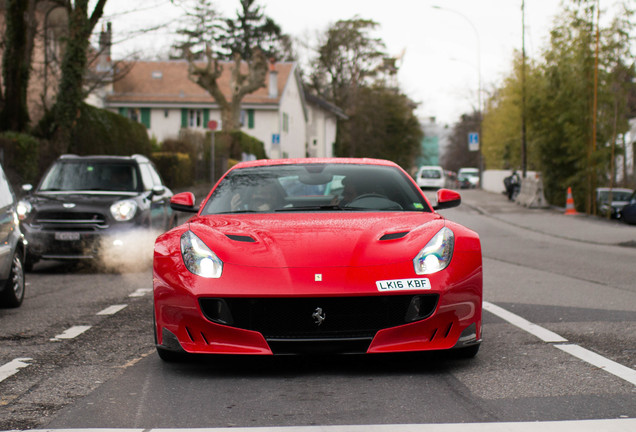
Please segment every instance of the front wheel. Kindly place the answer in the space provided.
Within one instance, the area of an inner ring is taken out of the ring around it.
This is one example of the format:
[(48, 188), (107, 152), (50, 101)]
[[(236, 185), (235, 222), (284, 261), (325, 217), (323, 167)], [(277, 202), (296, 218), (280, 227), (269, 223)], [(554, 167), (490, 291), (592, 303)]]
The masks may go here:
[(469, 359), (474, 358), (477, 354), (480, 348), (480, 344), (471, 345), (466, 347), (454, 349), (452, 351), (453, 357), (461, 359)]
[(12, 308), (18, 307), (22, 304), (25, 294), (25, 282), (23, 261), (19, 250), (16, 250), (13, 257), (10, 273), (8, 278), (5, 282), (0, 293), (0, 305)]

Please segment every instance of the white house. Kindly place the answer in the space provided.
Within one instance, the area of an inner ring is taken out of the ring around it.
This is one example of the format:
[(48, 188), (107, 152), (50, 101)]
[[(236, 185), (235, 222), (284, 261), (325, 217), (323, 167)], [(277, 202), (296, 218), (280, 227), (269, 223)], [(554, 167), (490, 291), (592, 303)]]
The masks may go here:
[[(345, 117), (340, 109), (313, 96), (305, 96), (296, 63), (283, 62), (271, 64), (264, 87), (251, 94), (246, 95), (242, 102), (242, 131), (262, 141), (268, 158), (329, 157), (333, 155), (333, 145), (335, 141), (337, 119)], [(127, 73), (106, 87), (100, 97), (91, 99), (95, 105), (95, 99), (100, 100), (102, 107), (119, 113), (144, 124), (150, 137), (154, 137), (160, 142), (168, 138), (177, 138), (182, 128), (205, 131), (210, 120), (215, 120), (221, 129), (221, 119), (218, 105), (209, 93), (188, 78), (188, 63), (183, 60), (166, 61), (134, 61), (126, 64)], [(233, 63), (223, 63), (224, 71), (218, 82), (229, 100), (229, 85), (230, 69)]]

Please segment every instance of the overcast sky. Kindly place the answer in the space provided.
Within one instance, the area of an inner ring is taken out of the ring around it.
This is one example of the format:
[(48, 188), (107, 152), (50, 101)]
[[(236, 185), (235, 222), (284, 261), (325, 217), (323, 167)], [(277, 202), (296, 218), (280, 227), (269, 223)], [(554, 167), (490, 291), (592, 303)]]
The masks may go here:
[[(396, 56), (404, 52), (398, 78), (401, 89), (420, 105), (416, 113), (423, 118), (436, 117), (438, 122), (451, 124), (478, 105), (478, 91), (480, 79), (482, 89), (493, 88), (510, 71), (514, 52), (522, 47), (522, 25), (521, 0), (261, 0), (265, 13), (276, 21), (288, 35), (306, 40), (338, 20), (359, 17), (376, 21), (381, 25), (374, 35), (385, 42), (388, 53)], [(173, 21), (182, 11), (168, 0), (108, 0), (104, 19), (113, 22), (113, 57), (118, 59), (137, 51), (145, 60), (165, 56), (173, 38)], [(555, 16), (561, 9), (561, 0), (525, 0), (526, 52), (528, 56), (537, 58), (546, 45)], [(238, 0), (212, 0), (224, 16), (234, 16), (239, 4)], [(159, 29), (144, 36), (135, 36), (136, 30), (153, 26)], [(616, 0), (601, 0), (601, 8), (611, 8)]]

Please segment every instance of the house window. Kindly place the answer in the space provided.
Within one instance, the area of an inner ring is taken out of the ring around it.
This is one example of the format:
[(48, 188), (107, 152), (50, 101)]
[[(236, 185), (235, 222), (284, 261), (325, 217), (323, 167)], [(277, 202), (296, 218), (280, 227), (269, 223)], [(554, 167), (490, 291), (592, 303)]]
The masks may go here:
[(194, 128), (198, 128), (203, 127), (203, 110), (199, 109), (190, 109), (192, 110), (188, 110), (188, 127)]
[(283, 132), (288, 132), (289, 130), (289, 117), (287, 113), (283, 113), (282, 124), (282, 128)]
[(255, 125), (255, 114), (254, 109), (249, 109), (247, 110), (248, 124), (248, 128), (250, 129), (254, 129)]

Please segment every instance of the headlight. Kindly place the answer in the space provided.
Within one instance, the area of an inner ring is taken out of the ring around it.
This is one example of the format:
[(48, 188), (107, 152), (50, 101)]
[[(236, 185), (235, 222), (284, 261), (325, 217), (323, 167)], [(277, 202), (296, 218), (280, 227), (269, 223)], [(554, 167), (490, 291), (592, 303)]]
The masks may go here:
[(110, 210), (112, 215), (115, 220), (120, 222), (127, 221), (131, 220), (135, 215), (137, 210), (137, 203), (133, 200), (123, 200), (115, 203), (111, 205)]
[(208, 247), (204, 242), (191, 231), (186, 231), (181, 237), (181, 252), (184, 263), (187, 269), (194, 274), (207, 278), (218, 278), (222, 275), (223, 263)]
[(416, 274), (423, 275), (435, 273), (444, 269), (449, 265), (452, 257), (454, 246), (454, 233), (448, 228), (444, 227), (438, 232), (418, 254), (413, 260), (414, 267)]
[(32, 210), (32, 206), (30, 202), (22, 200), (17, 203), (16, 209), (18, 216), (19, 220), (24, 220)]

